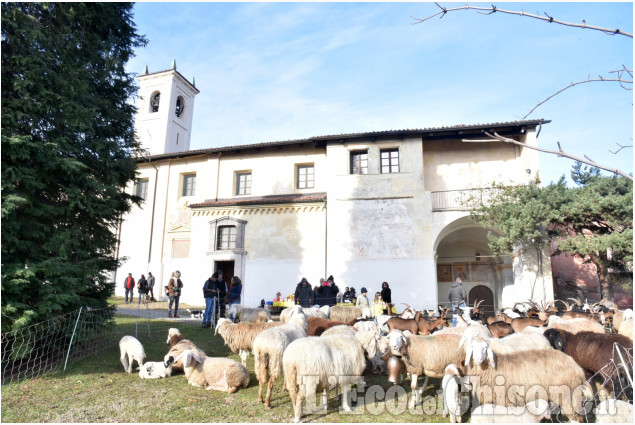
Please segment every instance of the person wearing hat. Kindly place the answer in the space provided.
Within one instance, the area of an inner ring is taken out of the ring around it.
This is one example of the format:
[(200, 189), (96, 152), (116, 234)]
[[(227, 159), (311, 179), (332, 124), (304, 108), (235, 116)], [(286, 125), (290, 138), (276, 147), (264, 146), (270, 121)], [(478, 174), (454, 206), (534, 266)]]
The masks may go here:
[(277, 292), (276, 295), (276, 296), (273, 300), (274, 302), (278, 302), (281, 301), (281, 292)]
[(294, 296), (295, 303), (303, 307), (311, 307), (314, 303), (314, 299), (315, 295), (311, 286), (308, 282), (306, 278), (303, 277), (297, 285)]
[(368, 308), (369, 310), (370, 306), (370, 305), (369, 301), (367, 297), (367, 289), (363, 286), (360, 291), (360, 296), (357, 298), (356, 302), (356, 306), (359, 307), (362, 312), (364, 312), (364, 309)]
[(336, 305), (336, 299), (339, 289), (335, 283), (332, 274), (318, 291), (320, 295), (315, 297), (320, 299), (315, 302), (321, 306), (327, 305), (332, 306)]

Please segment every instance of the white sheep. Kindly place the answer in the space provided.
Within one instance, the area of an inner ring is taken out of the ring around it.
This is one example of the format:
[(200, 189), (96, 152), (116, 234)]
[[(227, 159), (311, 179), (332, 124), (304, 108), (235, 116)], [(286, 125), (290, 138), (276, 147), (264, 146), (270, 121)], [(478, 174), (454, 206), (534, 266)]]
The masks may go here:
[(226, 345), (230, 348), (233, 353), (239, 353), (243, 366), (246, 366), (246, 361), (250, 352), (253, 348), (253, 342), (258, 334), (263, 331), (270, 328), (283, 325), (279, 322), (253, 323), (244, 322), (234, 323), (228, 319), (222, 318), (218, 320), (215, 330), (215, 336), (217, 333), (221, 335)]
[(267, 322), (272, 320), (270, 312), (263, 308), (258, 307), (256, 308), (245, 307), (238, 304), (233, 304), (228, 307), (227, 311), (227, 315), (234, 317), (237, 320), (241, 322), (258, 323), (262, 323)]
[(120, 359), (125, 371), (130, 374), (132, 370), (133, 361), (136, 361), (139, 367), (143, 364), (146, 356), (144, 349), (139, 340), (132, 336), (123, 336), (119, 342), (120, 352)]
[(172, 355), (166, 354), (163, 362), (146, 362), (141, 366), (139, 371), (139, 375), (141, 379), (153, 379), (166, 378), (172, 375), (172, 365), (175, 359)]
[(625, 401), (613, 399), (608, 399), (599, 403), (597, 406), (595, 415), (597, 423), (633, 423), (633, 405)]
[(250, 378), (247, 370), (244, 366), (232, 359), (217, 357), (200, 357), (190, 350), (185, 350), (174, 360), (182, 360), (186, 377), (192, 386), (203, 387), (209, 390), (214, 390), (232, 393), (238, 389), (247, 387)]
[[(351, 411), (348, 401), (348, 385), (359, 382), (366, 367), (366, 361), (362, 345), (354, 338), (342, 338), (336, 334), (329, 336), (300, 338), (290, 343), (283, 355), (283, 365), (286, 387), (289, 392), (294, 408), (294, 422), (301, 422), (303, 400), (315, 401), (316, 391), (327, 390), (334, 385), (341, 385), (343, 389), (342, 403), (344, 411)], [(326, 407), (327, 392), (322, 398)]]
[(631, 318), (629, 319), (623, 320), (619, 327), (618, 332), (618, 334), (623, 335), (633, 340), (633, 319)]
[[(372, 373), (384, 373), (387, 369), (386, 361), (382, 358), (390, 349), (389, 338), (386, 336), (381, 336), (377, 331), (375, 326), (370, 329), (357, 329), (357, 323), (355, 326), (341, 325), (335, 326), (324, 331), (320, 336), (337, 335), (351, 338), (356, 337), (364, 347), (373, 345), (371, 349), (374, 354), (367, 353), (372, 365)], [(374, 322), (358, 322), (361, 323), (370, 323), (374, 325)], [(371, 339), (375, 341), (373, 343)]]
[(470, 351), (479, 351), (486, 354), (489, 348), (496, 354), (505, 354), (523, 351), (538, 350), (551, 350), (553, 349), (549, 341), (544, 335), (532, 332), (522, 333), (514, 333), (502, 338), (485, 338), (481, 335), (463, 336), (459, 345), (464, 348), (466, 352)]
[(551, 414), (549, 404), (546, 400), (538, 399), (537, 400), (528, 402), (526, 405), (518, 406), (503, 406), (492, 404), (486, 404), (475, 407), (471, 413), (470, 423), (538, 423), (544, 418), (549, 419)]
[(465, 407), (461, 402), (461, 391), (462, 379), (456, 365), (452, 364), (445, 368), (441, 386), (443, 394), (444, 405), (442, 417), (446, 417), (449, 413), (451, 423), (462, 423), (462, 414)]
[(267, 392), (264, 401), (266, 408), (271, 408), (270, 401), (271, 393), (273, 386), (282, 374), (282, 370), (283, 366), (282, 361), (283, 354), (287, 346), (293, 341), (307, 336), (306, 332), (307, 328), (306, 316), (301, 312), (293, 315), (288, 322), (279, 326), (264, 330), (255, 337), (253, 344), (253, 349), (255, 360), (255, 370), (259, 383), (258, 402), (263, 402), (262, 394), (264, 385), (267, 384)]
[(283, 310), (280, 314), (280, 322), (285, 323), (288, 321), (294, 312), (301, 311), (305, 314), (306, 317), (320, 317), (325, 319), (329, 319), (331, 314), (331, 310), (329, 306), (325, 306), (317, 308), (313, 307), (309, 308), (298, 305), (294, 305)]
[(566, 331), (574, 334), (580, 332), (592, 332), (600, 334), (605, 334), (604, 326), (594, 321), (583, 318), (575, 318), (564, 320), (560, 317), (553, 315), (549, 317), (547, 324), (549, 328), (553, 328)]

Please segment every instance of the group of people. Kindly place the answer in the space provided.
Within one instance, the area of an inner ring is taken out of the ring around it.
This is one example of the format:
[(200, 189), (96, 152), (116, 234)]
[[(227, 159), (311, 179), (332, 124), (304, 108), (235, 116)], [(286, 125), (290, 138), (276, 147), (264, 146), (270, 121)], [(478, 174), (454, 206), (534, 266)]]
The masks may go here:
[(138, 304), (157, 301), (154, 297), (153, 289), (155, 284), (155, 277), (149, 271), (147, 280), (143, 273), (136, 283), (130, 272), (124, 281), (125, 297), (125, 304), (133, 303), (134, 297), (134, 289), (138, 289)]
[[(241, 300), (242, 284), (241, 279), (237, 276), (233, 276), (230, 280), (229, 288), (223, 277), (223, 271), (219, 269), (203, 284), (203, 293), (206, 307), (203, 316), (202, 328), (207, 328), (211, 327), (212, 319), (212, 314), (220, 313), (220, 318), (225, 316), (226, 305), (239, 304)], [(230, 313), (230, 321), (235, 318)]]
[(383, 282), (381, 292), (377, 292), (374, 299), (372, 307), (367, 296), (367, 289), (363, 286), (360, 291), (361, 295), (358, 298), (354, 287), (346, 287), (344, 292), (340, 293), (339, 287), (335, 284), (332, 274), (326, 281), (321, 277), (319, 286), (312, 287), (304, 276), (297, 285), (294, 296), (295, 304), (305, 307), (311, 307), (316, 305), (320, 307), (327, 305), (333, 306), (340, 302), (350, 302), (356, 305), (362, 309), (366, 308), (370, 308), (373, 315), (384, 314), (392, 310), (392, 306), (391, 291), (387, 282)]

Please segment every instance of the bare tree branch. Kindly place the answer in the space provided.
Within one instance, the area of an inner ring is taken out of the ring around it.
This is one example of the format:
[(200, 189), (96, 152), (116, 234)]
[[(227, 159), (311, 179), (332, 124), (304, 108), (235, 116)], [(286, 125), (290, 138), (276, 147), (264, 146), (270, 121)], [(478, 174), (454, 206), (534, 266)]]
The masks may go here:
[(610, 168), (597, 163), (589, 158), (585, 154), (585, 159), (580, 158), (566, 153), (562, 149), (559, 142), (557, 142), (559, 151), (557, 151), (531, 146), (513, 139), (504, 137), (495, 132), (493, 135), (488, 132), (484, 133), (491, 139), (481, 140), (462, 139), (463, 142), (490, 142), (501, 141), (499, 142), (509, 143), (536, 150), (547, 153), (555, 154), (560, 157), (564, 157), (590, 165), (619, 175), (633, 181), (633, 177), (617, 169)]
[[(632, 90), (633, 80), (626, 80), (621, 77), (622, 74), (620, 73), (617, 78), (605, 78), (600, 75), (598, 79), (593, 79), (589, 78), (585, 80), (577, 82), (573, 82), (548, 97), (536, 105), (526, 114), (521, 119), (525, 119), (531, 114), (540, 106), (559, 94), (568, 89), (575, 86), (582, 84), (593, 82), (619, 82), (621, 87), (627, 90)], [(623, 72), (624, 70), (620, 70), (621, 71), (610, 71), (611, 73), (618, 72)], [(632, 86), (630, 88), (625, 86), (624, 84), (629, 84)], [(625, 70), (627, 72), (632, 73), (632, 70)]]
[(633, 145), (620, 145), (619, 143), (615, 143), (620, 147), (618, 150), (614, 152), (609, 149), (609, 153), (610, 152), (614, 154), (617, 154), (619, 152), (623, 149), (631, 147), (632, 149)]
[(584, 21), (580, 24), (566, 22), (555, 19), (545, 13), (546, 17), (527, 13), (522, 10), (520, 11), (512, 11), (500, 9), (493, 5), (490, 7), (483, 7), (471, 6), (467, 4), (461, 7), (451, 8), (449, 9), (442, 6), (435, 2), (435, 4), (442, 10), (439, 12), (425, 18), (410, 17), (416, 21), (412, 24), (418, 24), (437, 16), (441, 15), (440, 19), (448, 12), (460, 10), (469, 10), (486, 11), (489, 13), (483, 13), (488, 15), (496, 12), (529, 17), (545, 21), (551, 23), (555, 23), (567, 26), (575, 27), (600, 31), (610, 35), (622, 35), (633, 38), (633, 34), (616, 29), (610, 29), (589, 25)]

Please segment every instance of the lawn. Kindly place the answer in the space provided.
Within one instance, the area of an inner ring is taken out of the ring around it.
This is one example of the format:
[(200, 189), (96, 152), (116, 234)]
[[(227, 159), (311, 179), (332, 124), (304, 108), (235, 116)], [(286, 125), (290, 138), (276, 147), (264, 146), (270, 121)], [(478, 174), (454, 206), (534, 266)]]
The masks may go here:
[[(136, 373), (130, 374), (125, 373), (119, 359), (118, 338), (125, 334), (135, 334), (135, 317), (117, 317), (116, 322), (121, 331), (112, 342), (112, 348), (71, 363), (65, 372), (57, 372), (35, 379), (2, 386), (2, 422), (148, 422), (152, 423), (197, 422), (292, 422), (293, 411), (288, 394), (282, 390), (281, 379), (274, 388), (271, 403), (273, 408), (269, 410), (257, 402), (258, 383), (255, 376), (253, 356), (249, 357), (247, 366), (251, 376), (249, 387), (232, 394), (206, 390), (189, 385), (183, 374), (157, 380), (141, 380)], [(387, 382), (387, 377), (375, 375), (367, 379), (367, 388), (353, 397), (353, 413), (340, 412), (341, 403), (330, 394), (328, 410), (303, 417), (303, 422), (366, 422), (375, 423), (392, 422), (447, 422), (447, 418), (440, 417), (441, 399), (430, 397), (413, 412), (406, 407), (410, 393), (409, 380), (398, 387)], [(160, 319), (140, 326), (138, 339), (142, 342), (149, 360), (160, 361), (168, 350), (166, 342), (168, 328), (176, 326), (174, 322)], [(224, 344), (221, 336), (214, 336), (214, 329), (204, 329), (196, 322), (176, 325), (186, 337), (194, 342), (210, 356), (228, 357), (241, 361)], [(436, 396), (440, 381), (431, 379), (424, 396)]]

